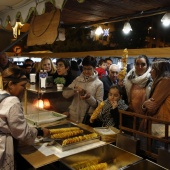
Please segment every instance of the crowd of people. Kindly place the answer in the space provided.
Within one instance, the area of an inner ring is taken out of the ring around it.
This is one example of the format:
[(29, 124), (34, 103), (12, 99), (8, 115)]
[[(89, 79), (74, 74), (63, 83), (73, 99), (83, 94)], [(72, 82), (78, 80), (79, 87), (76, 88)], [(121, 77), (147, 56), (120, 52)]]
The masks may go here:
[[(111, 59), (112, 58), (102, 59), (97, 63), (97, 59), (92, 56), (86, 56), (80, 63), (76, 62), (69, 62), (67, 59), (59, 58), (54, 65), (50, 57), (44, 57), (38, 65), (28, 58), (21, 69), (19, 67), (9, 62), (5, 53), (0, 54), (0, 67), (1, 77), (0, 81), (1, 85), (0, 96), (0, 135), (1, 139), (0, 148), (2, 148), (0, 152), (0, 166), (4, 170), (6, 166), (13, 167), (14, 165), (13, 149), (12, 141), (23, 141), (31, 145), (36, 137), (37, 136), (49, 136), (49, 130), (44, 128), (40, 129), (30, 128), (25, 121), (22, 107), (20, 102), (24, 91), (29, 80), (29, 74), (33, 72), (37, 74), (42, 70), (47, 70), (48, 76), (52, 76), (54, 80), (57, 77), (64, 77), (66, 81), (64, 86), (69, 88), (69, 90), (63, 90), (62, 94), (64, 98), (73, 98), (72, 102), (67, 111), (63, 113), (72, 121), (85, 123), (91, 126), (113, 126), (119, 129), (119, 109), (126, 110), (140, 114), (153, 116), (154, 118), (162, 120), (170, 121), (170, 93), (169, 89), (170, 79), (170, 62), (167, 60), (155, 60), (150, 64), (148, 57), (145, 55), (139, 55), (134, 61), (134, 66), (126, 75), (122, 84), (119, 83), (118, 75), (121, 69), (118, 65), (114, 64)], [(163, 138), (164, 137), (162, 124), (153, 124), (152, 132)], [(131, 119), (124, 118), (123, 122), (128, 126), (131, 127), (133, 123)], [(137, 128), (141, 128), (141, 125), (144, 125), (140, 118), (137, 122)]]

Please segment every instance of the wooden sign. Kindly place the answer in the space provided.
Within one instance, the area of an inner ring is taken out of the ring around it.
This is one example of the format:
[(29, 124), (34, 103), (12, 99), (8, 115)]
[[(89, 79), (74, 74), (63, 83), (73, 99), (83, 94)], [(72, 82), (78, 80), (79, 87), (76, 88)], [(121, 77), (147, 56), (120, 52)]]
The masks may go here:
[(52, 11), (49, 13), (45, 13), (41, 15), (34, 16), (31, 22), (30, 29), (27, 40), (27, 46), (42, 45), (47, 44), (51, 44), (55, 41), (58, 36), (58, 28), (60, 20), (60, 11), (61, 10), (57, 9), (53, 11)]
[(13, 47), (13, 50), (15, 54), (20, 54), (22, 52), (22, 48), (18, 45), (17, 45)]

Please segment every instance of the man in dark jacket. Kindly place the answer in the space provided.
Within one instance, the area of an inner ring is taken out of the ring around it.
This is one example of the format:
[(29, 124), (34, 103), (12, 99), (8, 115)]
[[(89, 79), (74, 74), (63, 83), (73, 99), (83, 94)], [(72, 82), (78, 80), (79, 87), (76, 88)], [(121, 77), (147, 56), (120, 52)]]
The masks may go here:
[(118, 74), (120, 70), (118, 65), (114, 64), (112, 64), (109, 68), (109, 74), (107, 76), (103, 76), (101, 79), (102, 83), (103, 81), (104, 89), (104, 95), (103, 100), (106, 100), (108, 97), (108, 93), (111, 86), (118, 83)]
[[(104, 95), (103, 100), (106, 100), (108, 97), (108, 93), (111, 86), (115, 84), (115, 85), (118, 84), (118, 74), (120, 70), (118, 65), (114, 64), (112, 64), (109, 68), (109, 74), (107, 76), (103, 76), (101, 79), (102, 83), (103, 81), (104, 91)], [(126, 91), (124, 87), (125, 86), (121, 87), (120, 88), (122, 96), (122, 98), (125, 102), (127, 105), (127, 98)]]
[(0, 54), (0, 72), (1, 72), (7, 68), (13, 65), (13, 64), (9, 62), (8, 57), (5, 52), (1, 53)]

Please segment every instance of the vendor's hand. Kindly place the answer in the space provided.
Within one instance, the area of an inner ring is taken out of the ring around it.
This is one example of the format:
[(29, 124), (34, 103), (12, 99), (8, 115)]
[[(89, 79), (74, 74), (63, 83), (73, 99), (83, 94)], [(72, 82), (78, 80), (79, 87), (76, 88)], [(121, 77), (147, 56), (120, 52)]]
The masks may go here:
[(50, 136), (50, 130), (46, 128), (42, 128), (43, 132), (43, 137), (47, 137)]

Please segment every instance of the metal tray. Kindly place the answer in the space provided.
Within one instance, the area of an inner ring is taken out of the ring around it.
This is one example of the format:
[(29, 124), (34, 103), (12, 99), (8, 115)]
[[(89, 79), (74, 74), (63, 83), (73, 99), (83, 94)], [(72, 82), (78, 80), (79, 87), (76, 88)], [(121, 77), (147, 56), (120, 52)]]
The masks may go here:
[(29, 114), (25, 115), (26, 120), (32, 124), (37, 126), (40, 125), (47, 123), (51, 123), (62, 119), (66, 118), (66, 115), (61, 114), (57, 112), (49, 111), (47, 111), (43, 110), (36, 114)]
[(145, 170), (143, 169), (148, 170), (169, 170), (151, 161), (147, 160), (143, 160), (133, 165), (126, 168), (124, 169), (129, 170)]
[[(56, 140), (56, 145), (55, 145), (59, 150), (64, 151), (76, 148), (82, 146), (92, 143), (100, 141), (100, 136), (97, 136), (97, 137), (82, 141), (73, 143), (74, 144), (70, 144), (62, 146), (62, 143), (64, 139), (53, 139), (51, 140)], [(67, 123), (65, 124), (60, 125), (51, 127), (48, 128), (51, 129), (64, 128), (73, 127), (79, 127), (75, 125), (77, 124), (71, 123)], [(83, 130), (83, 134), (79, 135), (76, 136), (81, 136), (93, 133), (91, 132), (90, 132), (80, 127), (79, 128)], [(73, 137), (75, 137), (74, 135)]]
[(57, 139), (56, 146), (59, 150), (64, 151), (76, 148), (82, 146), (96, 142), (100, 141), (100, 138), (98, 137), (94, 138), (91, 138), (91, 139), (78, 142), (75, 142), (75, 143), (63, 146), (61, 144), (62, 142), (58, 140)]
[(129, 166), (142, 160), (142, 158), (138, 156), (126, 151), (119, 148), (113, 145), (109, 144), (107, 145), (101, 146), (87, 151), (76, 154), (63, 158), (62, 157), (59, 161), (60, 163), (60, 167), (64, 168), (64, 170), (75, 170), (75, 168), (73, 167), (75, 164), (75, 163), (92, 160), (96, 160), (96, 159), (100, 162), (107, 162), (108, 166), (107, 170), (117, 170), (121, 168), (124, 169), (124, 168)]
[(54, 128), (58, 129), (56, 128), (62, 128), (75, 127), (80, 127), (78, 126), (74, 123), (70, 122), (66, 123), (63, 123), (58, 125), (47, 127), (50, 129), (56, 129)]

